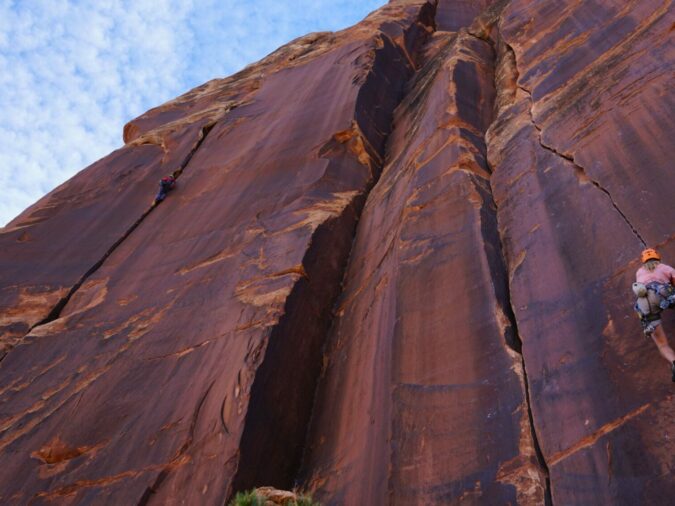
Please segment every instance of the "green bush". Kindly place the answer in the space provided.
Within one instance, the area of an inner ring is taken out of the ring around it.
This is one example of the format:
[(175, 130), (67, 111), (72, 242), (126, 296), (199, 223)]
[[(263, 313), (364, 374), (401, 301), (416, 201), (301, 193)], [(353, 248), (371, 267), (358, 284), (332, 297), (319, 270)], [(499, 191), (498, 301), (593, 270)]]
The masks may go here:
[[(265, 499), (264, 499), (257, 495), (255, 490), (249, 490), (251, 491), (237, 493), (234, 499), (230, 502), (229, 506), (265, 506)], [(320, 503), (313, 501), (311, 497), (302, 495), (303, 496), (298, 496), (298, 500), (287, 504), (289, 506), (321, 506)]]
[(314, 502), (311, 497), (307, 496), (299, 496), (299, 499), (291, 506), (321, 506), (318, 502)]
[(249, 491), (237, 493), (234, 499), (231, 501), (229, 506), (264, 506), (264, 500), (257, 495), (254, 490)]

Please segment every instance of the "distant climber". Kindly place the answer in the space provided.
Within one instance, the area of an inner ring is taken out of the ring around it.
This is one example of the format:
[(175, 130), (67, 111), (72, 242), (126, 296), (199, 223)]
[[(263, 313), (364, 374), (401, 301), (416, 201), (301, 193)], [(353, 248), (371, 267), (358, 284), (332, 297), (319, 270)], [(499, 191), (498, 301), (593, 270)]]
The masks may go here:
[(172, 174), (161, 179), (159, 184), (160, 188), (154, 200), (153, 205), (157, 204), (165, 199), (169, 191), (170, 191), (174, 188), (176, 183), (176, 177)]
[(661, 262), (661, 257), (656, 250), (649, 248), (642, 251), (641, 260), (643, 264), (636, 273), (636, 281), (633, 285), (633, 290), (638, 299), (634, 307), (640, 318), (645, 336), (652, 337), (662, 356), (670, 363), (672, 370), (672, 381), (675, 382), (675, 351), (670, 347), (665, 333), (661, 325), (661, 311), (675, 306), (675, 268)]

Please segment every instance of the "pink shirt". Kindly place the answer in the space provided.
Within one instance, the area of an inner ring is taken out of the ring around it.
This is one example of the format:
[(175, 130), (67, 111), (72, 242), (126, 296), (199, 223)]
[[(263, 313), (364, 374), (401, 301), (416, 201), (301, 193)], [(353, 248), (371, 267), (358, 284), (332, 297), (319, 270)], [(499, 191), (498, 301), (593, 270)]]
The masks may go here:
[(636, 273), (636, 281), (645, 284), (652, 282), (656, 282), (675, 285), (675, 269), (667, 264), (661, 263), (656, 266), (655, 270), (650, 272), (644, 267), (640, 267)]

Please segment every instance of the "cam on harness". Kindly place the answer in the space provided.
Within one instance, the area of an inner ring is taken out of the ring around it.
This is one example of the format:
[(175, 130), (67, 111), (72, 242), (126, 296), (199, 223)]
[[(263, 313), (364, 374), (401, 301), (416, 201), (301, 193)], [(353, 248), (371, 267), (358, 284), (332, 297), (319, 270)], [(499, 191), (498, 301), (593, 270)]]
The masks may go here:
[(670, 285), (654, 282), (646, 284), (635, 282), (633, 285), (633, 292), (638, 297), (634, 307), (640, 318), (645, 335), (650, 335), (661, 322), (661, 312), (665, 309), (675, 306), (675, 289)]

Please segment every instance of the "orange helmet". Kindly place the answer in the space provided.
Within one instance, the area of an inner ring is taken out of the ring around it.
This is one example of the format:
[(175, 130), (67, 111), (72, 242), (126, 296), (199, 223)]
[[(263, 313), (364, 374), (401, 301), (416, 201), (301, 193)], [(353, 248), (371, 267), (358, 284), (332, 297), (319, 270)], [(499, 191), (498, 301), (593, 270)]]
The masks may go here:
[(650, 260), (661, 260), (661, 257), (656, 250), (651, 248), (646, 248), (648, 249), (643, 250), (641, 254), (641, 259), (642, 263), (645, 263)]

